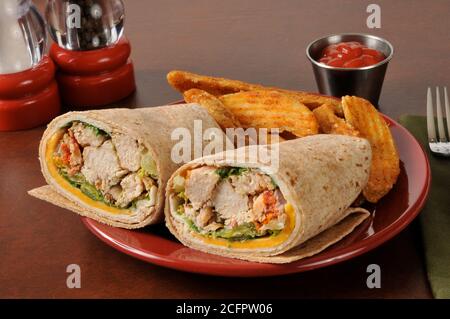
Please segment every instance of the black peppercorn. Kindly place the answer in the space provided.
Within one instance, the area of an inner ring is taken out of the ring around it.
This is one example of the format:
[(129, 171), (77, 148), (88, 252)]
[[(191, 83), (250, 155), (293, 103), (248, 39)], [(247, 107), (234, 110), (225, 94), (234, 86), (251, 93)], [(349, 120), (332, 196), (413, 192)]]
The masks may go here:
[(87, 50), (98, 49), (104, 47), (108, 44), (108, 39), (107, 34), (109, 30), (103, 28), (101, 1), (85, 0), (70, 0), (67, 4), (75, 4), (79, 6), (81, 11), (80, 28), (77, 28), (77, 33), (80, 43), (80, 50)]

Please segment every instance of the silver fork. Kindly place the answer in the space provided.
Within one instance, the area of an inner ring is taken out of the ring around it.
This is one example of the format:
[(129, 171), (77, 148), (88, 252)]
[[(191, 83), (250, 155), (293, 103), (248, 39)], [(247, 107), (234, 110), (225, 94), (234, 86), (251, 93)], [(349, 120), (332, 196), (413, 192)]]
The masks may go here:
[[(438, 138), (436, 135), (435, 121), (433, 109), (433, 102), (432, 95), (430, 87), (428, 87), (427, 94), (427, 126), (429, 146), (432, 153), (439, 155), (450, 157), (450, 144), (449, 140), (446, 136), (445, 127), (444, 125), (443, 114), (440, 97), (439, 87), (436, 87), (436, 107), (438, 130)], [(450, 137), (450, 109), (447, 91), (447, 86), (444, 89), (444, 95), (446, 116), (447, 132), (449, 139)]]

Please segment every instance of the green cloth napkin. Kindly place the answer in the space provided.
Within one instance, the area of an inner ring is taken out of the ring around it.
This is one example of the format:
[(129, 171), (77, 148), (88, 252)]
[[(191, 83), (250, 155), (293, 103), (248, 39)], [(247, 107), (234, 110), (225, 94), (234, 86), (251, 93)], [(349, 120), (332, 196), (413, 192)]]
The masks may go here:
[(400, 123), (410, 131), (422, 145), (426, 151), (431, 165), (432, 179), (431, 187), (428, 200), (425, 207), (420, 215), (420, 219), (425, 252), (427, 272), (432, 291), (435, 298), (450, 298), (450, 159), (439, 158), (431, 154), (428, 147), (426, 117), (419, 116), (404, 115), (400, 117)]

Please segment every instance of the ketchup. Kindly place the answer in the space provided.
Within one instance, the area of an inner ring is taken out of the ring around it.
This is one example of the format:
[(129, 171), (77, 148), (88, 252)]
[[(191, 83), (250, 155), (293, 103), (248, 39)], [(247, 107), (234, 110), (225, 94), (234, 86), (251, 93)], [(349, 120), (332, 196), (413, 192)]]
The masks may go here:
[(376, 64), (385, 59), (384, 54), (377, 50), (369, 48), (358, 42), (341, 42), (341, 43), (329, 45), (323, 51), (319, 62), (333, 67), (352, 68), (356, 68), (368, 66)]

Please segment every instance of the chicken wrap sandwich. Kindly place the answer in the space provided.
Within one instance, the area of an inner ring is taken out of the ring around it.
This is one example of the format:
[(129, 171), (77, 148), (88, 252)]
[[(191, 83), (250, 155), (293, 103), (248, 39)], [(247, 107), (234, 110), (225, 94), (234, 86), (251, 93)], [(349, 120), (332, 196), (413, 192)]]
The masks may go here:
[(112, 109), (77, 112), (70, 112), (54, 119), (48, 126), (42, 137), (39, 149), (39, 158), (42, 172), (48, 185), (29, 191), (31, 195), (70, 210), (79, 214), (113, 226), (127, 228), (138, 228), (162, 221), (163, 215), (165, 185), (172, 173), (182, 164), (172, 160), (171, 155), (172, 147), (176, 142), (170, 136), (175, 129), (182, 128), (193, 134), (195, 120), (201, 121), (201, 130), (216, 128), (215, 132), (222, 132), (217, 124), (202, 107), (194, 104), (183, 104), (170, 106), (135, 109)]
[[(351, 233), (369, 214), (366, 210), (352, 205), (368, 181), (371, 158), (371, 147), (366, 139), (336, 135), (314, 135), (277, 144), (279, 151), (279, 164), (276, 172), (258, 160), (248, 160), (249, 147), (199, 158), (180, 167), (167, 183), (165, 212), (167, 228), (186, 246), (209, 253), (252, 261), (268, 263), (287, 263), (316, 254)], [(258, 148), (271, 146), (252, 146)], [(242, 157), (237, 153), (246, 153)]]

